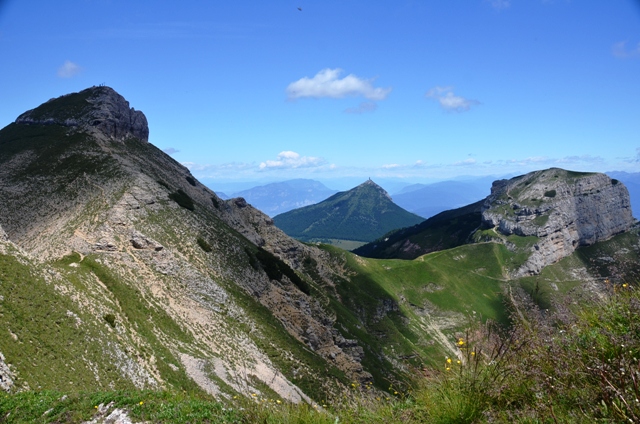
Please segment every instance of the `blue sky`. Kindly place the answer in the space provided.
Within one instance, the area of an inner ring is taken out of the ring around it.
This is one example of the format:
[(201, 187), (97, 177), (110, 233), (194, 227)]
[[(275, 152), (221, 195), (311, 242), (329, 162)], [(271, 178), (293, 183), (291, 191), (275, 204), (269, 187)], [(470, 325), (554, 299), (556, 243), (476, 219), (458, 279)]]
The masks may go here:
[(640, 161), (640, 2), (631, 0), (472, 0), (458, 1), (284, 0), (237, 2), (230, 1), (0, 0), (0, 126), (7, 125), (23, 112), (53, 97), (100, 84), (111, 86), (148, 117), (151, 142), (188, 167), (197, 178), (214, 188), (237, 181), (266, 182), (309, 177), (341, 190), (341, 181), (392, 178), (409, 183), (447, 179), (462, 175), (505, 175), (556, 166), (574, 170), (639, 172)]

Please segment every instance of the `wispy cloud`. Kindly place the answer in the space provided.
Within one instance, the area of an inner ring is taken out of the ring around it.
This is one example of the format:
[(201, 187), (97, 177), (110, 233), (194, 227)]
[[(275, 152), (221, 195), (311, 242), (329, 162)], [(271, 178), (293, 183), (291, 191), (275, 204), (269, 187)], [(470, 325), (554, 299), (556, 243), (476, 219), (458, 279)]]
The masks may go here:
[(371, 112), (375, 111), (377, 108), (377, 104), (373, 102), (363, 102), (357, 107), (349, 108), (344, 111), (345, 113), (352, 114), (359, 114)]
[(68, 60), (66, 60), (63, 65), (58, 68), (57, 72), (57, 76), (61, 78), (71, 78), (75, 76), (81, 72), (82, 68), (75, 63)]
[(169, 147), (162, 150), (163, 152), (169, 155), (172, 155), (176, 153), (180, 152), (180, 151), (172, 147)]
[(511, 1), (509, 0), (485, 0), (485, 2), (491, 5), (491, 7), (497, 10), (501, 10), (509, 8), (511, 5)]
[(455, 166), (469, 166), (474, 165), (478, 162), (476, 160), (472, 158), (469, 158), (464, 160), (455, 162), (452, 164)]
[(192, 162), (182, 162), (181, 164), (186, 167), (199, 179), (229, 179), (231, 175), (234, 179), (251, 178), (255, 177), (257, 167), (257, 163), (252, 163), (234, 162), (218, 164), (207, 164)]
[(555, 163), (560, 164), (602, 164), (606, 161), (602, 157), (598, 156), (586, 155), (573, 155), (571, 156), (566, 156), (560, 159), (556, 159)]
[(640, 162), (640, 146), (626, 157), (618, 159), (619, 163), (615, 164), (599, 156), (585, 155), (573, 155), (561, 157), (539, 156), (532, 156), (520, 158), (495, 158), (488, 160), (474, 157), (464, 156), (444, 162), (429, 162), (418, 160), (405, 163), (399, 162), (390, 162), (382, 165), (370, 166), (354, 166), (347, 164), (333, 164), (320, 157), (303, 156), (293, 151), (284, 151), (277, 155), (276, 159), (262, 162), (211, 164), (202, 164), (191, 162), (182, 162), (199, 180), (240, 181), (262, 180), (269, 178), (289, 179), (294, 178), (350, 178), (354, 177), (399, 178), (414, 182), (426, 179), (442, 180), (462, 175), (497, 175), (518, 174), (553, 167), (577, 170), (597, 171), (601, 172), (607, 169), (628, 170), (635, 173)]
[(472, 106), (480, 105), (479, 101), (458, 96), (453, 93), (453, 87), (436, 86), (432, 88), (425, 93), (425, 97), (435, 99), (443, 109), (449, 112), (464, 112), (470, 110)]
[(348, 75), (343, 78), (339, 78), (343, 71), (340, 68), (332, 69), (327, 68), (320, 71), (313, 78), (304, 77), (288, 85), (286, 89), (288, 99), (292, 100), (300, 98), (333, 98), (356, 97), (360, 96), (368, 99), (374, 101), (384, 100), (392, 90), (392, 88), (382, 88), (373, 86), (374, 79), (363, 79), (351, 74)]
[(514, 165), (526, 167), (530, 167), (534, 166), (540, 168), (552, 166), (565, 167), (569, 165), (577, 166), (582, 165), (588, 165), (592, 166), (597, 165), (602, 165), (606, 163), (605, 159), (599, 156), (585, 155), (572, 155), (556, 158), (545, 156), (535, 156), (524, 158), (515, 159), (497, 160), (496, 164), (501, 166), (506, 165)]
[(279, 153), (276, 160), (268, 160), (260, 163), (259, 168), (261, 170), (284, 169), (307, 168), (316, 167), (324, 165), (326, 162), (323, 158), (304, 156), (292, 151), (284, 151)]
[(627, 47), (627, 41), (620, 41), (622, 42), (615, 43), (612, 47), (612, 53), (614, 57), (621, 58), (640, 58), (640, 43), (639, 41), (635, 47)]
[(618, 158), (621, 159), (623, 163), (633, 164), (640, 163), (640, 147), (638, 147), (637, 149), (636, 147), (636, 152), (635, 156)]

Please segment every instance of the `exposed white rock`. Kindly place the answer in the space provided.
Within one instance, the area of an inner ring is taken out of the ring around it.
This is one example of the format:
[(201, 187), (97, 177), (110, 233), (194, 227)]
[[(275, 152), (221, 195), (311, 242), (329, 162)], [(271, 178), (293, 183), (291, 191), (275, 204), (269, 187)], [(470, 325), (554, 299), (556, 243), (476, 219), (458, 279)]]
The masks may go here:
[(8, 392), (13, 388), (15, 376), (9, 367), (5, 362), (5, 359), (2, 353), (0, 351), (0, 390)]
[(625, 186), (617, 180), (613, 180), (604, 174), (594, 173), (577, 173), (556, 168), (534, 172), (509, 180), (494, 181), (491, 194), (485, 201), (482, 213), (483, 223), (495, 228), (504, 235), (534, 236), (540, 238), (532, 249), (530, 258), (522, 268), (517, 271), (517, 275), (536, 274), (545, 266), (558, 261), (574, 252), (577, 247), (591, 245), (630, 229), (636, 222), (632, 215), (629, 195)]

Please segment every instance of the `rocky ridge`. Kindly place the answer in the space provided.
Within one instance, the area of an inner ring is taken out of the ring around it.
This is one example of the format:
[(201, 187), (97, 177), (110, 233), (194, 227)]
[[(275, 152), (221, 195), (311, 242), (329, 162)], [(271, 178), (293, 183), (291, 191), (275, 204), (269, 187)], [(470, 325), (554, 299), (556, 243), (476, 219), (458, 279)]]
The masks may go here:
[[(68, 127), (76, 127), (80, 130), (92, 132), (99, 132), (115, 140), (123, 140), (130, 137), (136, 138), (142, 141), (148, 141), (149, 131), (147, 120), (143, 113), (130, 107), (129, 102), (112, 88), (105, 86), (94, 87), (83, 90), (83, 91), (52, 99), (48, 102), (35, 109), (25, 112), (18, 117), (15, 122), (21, 124), (60, 125)], [(65, 98), (73, 101), (66, 107), (61, 109), (60, 104), (64, 102)]]
[(628, 191), (624, 185), (604, 174), (594, 173), (579, 173), (556, 168), (534, 172), (509, 180), (500, 180), (493, 183), (491, 193), (484, 202), (482, 213), (482, 221), (485, 226), (493, 227), (503, 235), (513, 234), (524, 237), (532, 236), (539, 238), (531, 249), (531, 255), (524, 265), (516, 271), (516, 276), (540, 273), (542, 268), (572, 254), (579, 246), (588, 246), (630, 229), (636, 222), (632, 215)]
[[(156, 362), (137, 359), (154, 349), (127, 324), (103, 328), (105, 315), (114, 323), (126, 323), (130, 319), (105, 288), (105, 282), (81, 270), (104, 269), (143, 295), (142, 305), (160, 310), (195, 339), (193, 346), (175, 342), (168, 343), (176, 361), (166, 358), (176, 370), (182, 369), (205, 390), (215, 394), (223, 383), (239, 391), (259, 389), (240, 377), (253, 376), (286, 399), (297, 401), (308, 398), (296, 385), (291, 374), (287, 378), (248, 334), (237, 334), (236, 324), (257, 332), (260, 326), (229, 293), (238, 287), (270, 311), (290, 335), (352, 381), (370, 382), (371, 376), (362, 366), (363, 350), (358, 341), (342, 335), (335, 325), (335, 315), (327, 310), (324, 303), (299, 289), (289, 277), (270, 278), (263, 269), (270, 264), (256, 263), (256, 249), (263, 249), (304, 276), (310, 263), (314, 265), (314, 283), (331, 290), (333, 275), (340, 274), (340, 265), (333, 264), (325, 252), (289, 238), (273, 225), (273, 221), (240, 198), (223, 201), (199, 182), (182, 166), (147, 141), (148, 131), (143, 113), (132, 110), (122, 96), (106, 86), (93, 88), (54, 99), (26, 113), (0, 132), (0, 223), (3, 237), (18, 246), (33, 262), (31, 268), (44, 274), (44, 281), (66, 296), (83, 300), (67, 311), (80, 328), (97, 332), (95, 339), (110, 340), (102, 355), (123, 375), (140, 389), (167, 385), (167, 376), (160, 371)], [(100, 360), (85, 358), (87, 365), (103, 384), (111, 384)], [(312, 372), (309, 365), (292, 356), (296, 375)], [(94, 294), (88, 297), (72, 282), (78, 279)], [(291, 357), (279, 347), (273, 346), (279, 357)], [(62, 260), (77, 255), (69, 265), (56, 265)], [(158, 329), (161, 339), (170, 340)]]

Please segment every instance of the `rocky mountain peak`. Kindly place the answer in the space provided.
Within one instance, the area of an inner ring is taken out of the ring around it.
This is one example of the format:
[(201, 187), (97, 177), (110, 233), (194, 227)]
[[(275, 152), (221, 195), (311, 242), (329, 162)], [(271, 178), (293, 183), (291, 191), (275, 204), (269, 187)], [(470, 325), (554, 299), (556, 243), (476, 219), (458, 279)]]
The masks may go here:
[(130, 107), (129, 102), (112, 88), (105, 86), (95, 86), (76, 93), (73, 93), (49, 100), (36, 108), (25, 112), (16, 119), (16, 123), (24, 124), (59, 125), (74, 127), (94, 133), (100, 134), (110, 139), (121, 141), (128, 138), (136, 138), (144, 141), (148, 141), (149, 132), (147, 120), (143, 113)]
[(354, 191), (370, 189), (373, 189), (377, 191), (389, 200), (392, 201), (391, 197), (386, 190), (377, 184), (372, 180), (369, 178), (368, 180), (353, 189)]
[(494, 181), (490, 195), (485, 201), (482, 210), (482, 219), (485, 226), (495, 227), (497, 231), (504, 235), (533, 236), (538, 237), (538, 242), (533, 246), (530, 258), (518, 274), (537, 274), (543, 267), (571, 254), (577, 247), (589, 245), (609, 238), (616, 234), (629, 230), (635, 223), (631, 210), (629, 194), (625, 186), (620, 182), (600, 173), (581, 173), (555, 168), (538, 171), (508, 180)]

